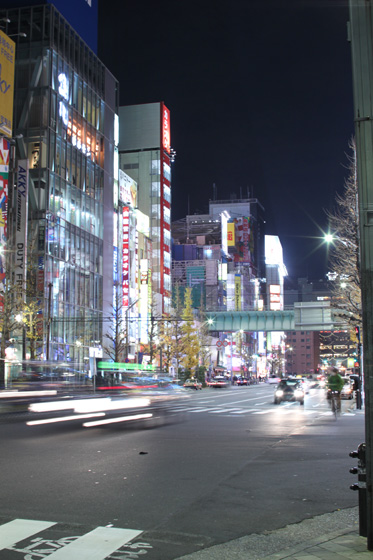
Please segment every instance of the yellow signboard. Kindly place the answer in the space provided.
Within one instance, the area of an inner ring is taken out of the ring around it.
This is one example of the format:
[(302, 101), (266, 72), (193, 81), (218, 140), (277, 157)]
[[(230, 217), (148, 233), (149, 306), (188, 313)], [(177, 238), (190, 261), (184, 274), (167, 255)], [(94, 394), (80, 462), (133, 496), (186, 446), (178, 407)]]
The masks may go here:
[(227, 243), (228, 247), (233, 246), (235, 246), (235, 223), (232, 223), (228, 222), (227, 227)]
[(15, 47), (15, 44), (4, 32), (0, 30), (0, 133), (8, 137), (12, 137), (12, 129), (14, 90)]

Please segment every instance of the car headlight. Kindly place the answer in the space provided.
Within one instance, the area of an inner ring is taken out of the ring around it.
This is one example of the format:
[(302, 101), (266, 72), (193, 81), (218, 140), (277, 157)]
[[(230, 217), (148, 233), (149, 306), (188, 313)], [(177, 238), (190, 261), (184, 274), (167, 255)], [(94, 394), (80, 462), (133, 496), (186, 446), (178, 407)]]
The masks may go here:
[(296, 389), (294, 392), (295, 397), (299, 397), (303, 396), (304, 392), (300, 389)]
[(279, 397), (283, 396), (283, 390), (276, 390), (275, 394), (278, 398)]

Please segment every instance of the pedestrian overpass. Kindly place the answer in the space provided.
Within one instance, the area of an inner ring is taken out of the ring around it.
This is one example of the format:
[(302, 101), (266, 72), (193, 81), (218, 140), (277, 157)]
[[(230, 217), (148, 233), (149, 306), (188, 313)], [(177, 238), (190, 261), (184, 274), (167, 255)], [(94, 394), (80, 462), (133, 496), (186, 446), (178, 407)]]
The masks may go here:
[(257, 310), (245, 311), (206, 312), (207, 323), (209, 331), (214, 331), (235, 332), (241, 330), (251, 332), (296, 331), (309, 330), (307, 331), (338, 330), (345, 330), (349, 328), (345, 320), (343, 320), (341, 311), (334, 309), (330, 306), (330, 301), (317, 301), (315, 302), (309, 302), (295, 303), (293, 308), (276, 311), (261, 311)]

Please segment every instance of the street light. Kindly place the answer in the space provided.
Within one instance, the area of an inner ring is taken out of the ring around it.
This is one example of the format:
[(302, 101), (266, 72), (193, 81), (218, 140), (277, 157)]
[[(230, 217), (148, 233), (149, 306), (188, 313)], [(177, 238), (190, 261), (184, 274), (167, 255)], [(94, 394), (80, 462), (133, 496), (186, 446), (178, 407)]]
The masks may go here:
[(356, 250), (357, 248), (357, 244), (353, 242), (348, 239), (340, 237), (331, 233), (328, 233), (324, 235), (324, 241), (328, 244), (338, 242), (347, 247), (350, 247)]

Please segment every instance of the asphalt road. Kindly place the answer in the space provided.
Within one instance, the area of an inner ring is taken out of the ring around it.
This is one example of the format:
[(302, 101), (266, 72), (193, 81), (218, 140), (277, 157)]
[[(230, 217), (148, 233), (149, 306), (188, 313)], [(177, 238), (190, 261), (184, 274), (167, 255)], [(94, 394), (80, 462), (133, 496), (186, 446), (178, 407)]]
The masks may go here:
[[(99, 527), (130, 529), (141, 533), (119, 539), (123, 544), (108, 555), (98, 552), (98, 559), (142, 558), (146, 560), (171, 560), (191, 552), (249, 534), (271, 530), (321, 514), (357, 505), (357, 495), (348, 488), (356, 479), (348, 470), (357, 463), (348, 455), (364, 438), (364, 411), (355, 410), (354, 402), (343, 401), (343, 412), (336, 422), (330, 413), (322, 389), (310, 390), (303, 407), (296, 403), (273, 405), (274, 386), (255, 386), (191, 391), (188, 400), (173, 403), (162, 426), (152, 429), (108, 426), (87, 429), (78, 424), (68, 425), (29, 426), (21, 419), (2, 418), (0, 425), (0, 504), (0, 560), (57, 558), (55, 549), (60, 549), (58, 558), (74, 559), (71, 554), (62, 555), (66, 542), (59, 539), (84, 535)], [(15, 519), (51, 522), (52, 526), (32, 532), (27, 539), (2, 546), (2, 528)], [(35, 534), (42, 540), (37, 554), (29, 556)]]

